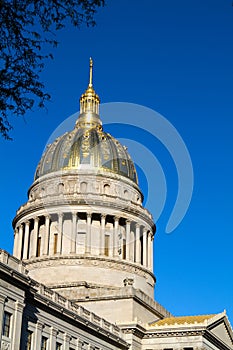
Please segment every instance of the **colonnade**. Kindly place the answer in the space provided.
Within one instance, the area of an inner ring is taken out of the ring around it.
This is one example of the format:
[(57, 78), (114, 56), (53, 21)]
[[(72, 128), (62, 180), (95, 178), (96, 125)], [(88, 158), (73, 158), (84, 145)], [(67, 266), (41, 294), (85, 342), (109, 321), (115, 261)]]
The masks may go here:
[(81, 212), (71, 212), (69, 213), (57, 213), (35, 217), (21, 223), (15, 228), (14, 249), (13, 255), (20, 259), (30, 259), (43, 256), (75, 254), (81, 254), (100, 256), (108, 256), (112, 258), (120, 259), (140, 264), (151, 270), (153, 266), (153, 234), (149, 227), (141, 224), (127, 218), (97, 213)]

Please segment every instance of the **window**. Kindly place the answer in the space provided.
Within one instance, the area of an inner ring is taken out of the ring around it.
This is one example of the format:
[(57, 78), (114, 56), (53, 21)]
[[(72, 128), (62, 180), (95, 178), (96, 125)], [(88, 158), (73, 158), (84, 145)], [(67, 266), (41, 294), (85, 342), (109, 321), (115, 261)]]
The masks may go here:
[(4, 312), (3, 327), (3, 335), (7, 337), (9, 337), (10, 333), (11, 316), (12, 315), (8, 312)]
[(37, 252), (36, 256), (39, 257), (41, 254), (41, 237), (38, 237), (37, 244)]
[(184, 347), (183, 350), (193, 350), (193, 347)]
[(105, 250), (104, 248), (105, 252), (104, 254), (107, 256), (109, 256), (109, 236), (107, 235), (105, 235)]
[(47, 350), (47, 341), (48, 339), (46, 337), (42, 336), (41, 345), (41, 350)]
[(54, 235), (54, 254), (58, 253), (57, 252), (58, 239), (58, 235), (56, 232)]
[(123, 239), (123, 248), (122, 255), (122, 259), (126, 259), (126, 239)]
[(62, 348), (62, 344), (57, 342), (56, 343), (56, 350), (61, 350)]
[(32, 332), (28, 330), (27, 333), (27, 337), (26, 350), (31, 350), (32, 348)]

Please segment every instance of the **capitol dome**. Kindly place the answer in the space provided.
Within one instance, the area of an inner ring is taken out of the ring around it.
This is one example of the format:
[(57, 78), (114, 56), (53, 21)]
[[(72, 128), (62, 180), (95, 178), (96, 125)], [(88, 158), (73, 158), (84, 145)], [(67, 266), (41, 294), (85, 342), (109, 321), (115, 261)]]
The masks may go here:
[(120, 142), (109, 134), (102, 131), (102, 127), (100, 125), (89, 128), (86, 125), (82, 126), (76, 124), (75, 129), (70, 132), (68, 132), (58, 138), (51, 144), (46, 149), (37, 168), (35, 176), (35, 180), (44, 175), (53, 172), (61, 170), (72, 170), (84, 168), (87, 169), (89, 168), (95, 170), (105, 170), (127, 177), (137, 183), (137, 176), (135, 167), (127, 151), (126, 147), (121, 145)]
[(37, 167), (34, 180), (28, 191), (28, 201), (19, 208), (13, 221), (13, 226), (15, 230), (14, 255), (26, 263), (30, 277), (48, 286), (62, 295), (78, 302), (86, 302), (87, 298), (96, 298), (96, 292), (104, 298), (111, 300), (112, 296), (117, 294), (128, 283), (134, 283), (135, 288), (140, 290), (147, 296), (153, 297), (155, 278), (153, 271), (153, 239), (155, 231), (155, 226), (152, 215), (143, 205), (143, 195), (138, 185), (135, 167), (125, 147), (117, 140), (109, 134), (103, 131), (99, 111), (100, 98), (93, 89), (92, 80), (92, 60), (90, 60), (90, 75), (88, 87), (80, 99), (80, 113), (73, 130), (65, 133), (48, 145)]

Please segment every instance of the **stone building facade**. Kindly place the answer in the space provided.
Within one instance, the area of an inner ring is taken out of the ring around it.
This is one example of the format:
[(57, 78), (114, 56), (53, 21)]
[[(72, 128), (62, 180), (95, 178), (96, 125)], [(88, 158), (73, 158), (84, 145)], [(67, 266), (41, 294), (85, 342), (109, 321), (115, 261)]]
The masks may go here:
[(225, 314), (211, 315), (181, 318), (172, 316), (166, 309), (154, 300), (155, 277), (153, 273), (153, 241), (156, 228), (151, 214), (142, 206), (143, 196), (138, 185), (136, 169), (126, 149), (113, 136), (104, 132), (99, 114), (99, 98), (93, 89), (92, 78), (92, 60), (90, 60), (90, 74), (88, 88), (80, 99), (80, 113), (73, 130), (64, 134), (48, 145), (37, 167), (33, 183), (28, 192), (28, 201), (19, 208), (13, 221), (14, 233), (14, 257), (1, 250), (1, 257), (0, 320), (3, 325), (1, 339), (1, 349), (65, 350), (82, 349), (124, 349), (143, 350), (162, 349), (166, 350), (177, 349), (191, 350), (216, 349), (231, 350), (233, 337), (231, 328)]

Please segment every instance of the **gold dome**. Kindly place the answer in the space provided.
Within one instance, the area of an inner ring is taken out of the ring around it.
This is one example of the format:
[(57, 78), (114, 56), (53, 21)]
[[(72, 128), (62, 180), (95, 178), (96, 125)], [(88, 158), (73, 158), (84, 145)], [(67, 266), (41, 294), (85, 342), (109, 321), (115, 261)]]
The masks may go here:
[(63, 170), (77, 170), (81, 168), (93, 169), (95, 172), (100, 169), (109, 171), (127, 177), (137, 183), (137, 176), (135, 166), (128, 153), (126, 147), (122, 146), (118, 140), (102, 130), (102, 123), (99, 114), (99, 105), (100, 101), (99, 97), (94, 91), (92, 83), (92, 74), (93, 62), (90, 58), (90, 73), (89, 84), (87, 89), (80, 99), (80, 114), (76, 122), (74, 130), (66, 133), (55, 140), (52, 144), (48, 145), (36, 170), (35, 179), (52, 172)]

